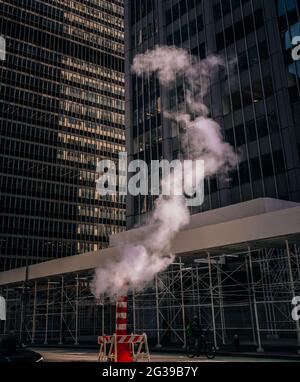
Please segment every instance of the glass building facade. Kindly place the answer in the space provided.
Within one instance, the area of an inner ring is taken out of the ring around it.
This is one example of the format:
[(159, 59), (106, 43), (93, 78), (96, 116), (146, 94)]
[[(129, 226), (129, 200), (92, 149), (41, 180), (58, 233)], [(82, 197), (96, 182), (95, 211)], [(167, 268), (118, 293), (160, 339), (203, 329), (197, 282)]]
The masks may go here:
[[(240, 155), (240, 162), (227, 179), (218, 175), (205, 180), (205, 203), (199, 208), (194, 208), (192, 212), (197, 213), (261, 197), (270, 197), (300, 202), (300, 175), (299, 84), (300, 62), (293, 62), (291, 56), (291, 38), (300, 34), (299, 23), (300, 2), (296, 0), (280, 0), (274, 1), (253, 0), (126, 0), (125, 5), (125, 22), (129, 25), (125, 35), (125, 68), (127, 84), (126, 106), (126, 126), (128, 139), (127, 150), (131, 159), (176, 159), (182, 156), (180, 140), (180, 126), (164, 118), (162, 108), (175, 109), (185, 101), (185, 85), (179, 80), (169, 92), (161, 88), (155, 74), (136, 77), (130, 70), (134, 56), (158, 45), (180, 46), (201, 60), (211, 54), (218, 54), (225, 59), (226, 67), (211, 84), (209, 94), (205, 102), (209, 106), (212, 118), (221, 125), (224, 139), (231, 144)], [(153, 199), (151, 195), (128, 198), (127, 223), (128, 227), (141, 224), (153, 206)], [(237, 63), (232, 71), (232, 63)]]
[(125, 199), (119, 196), (101, 197), (96, 191), (96, 167), (99, 160), (108, 158), (117, 161), (119, 152), (125, 150), (124, 23), (124, 5), (122, 0), (15, 0), (0, 2), (0, 36), (6, 40), (6, 56), (4, 61), (0, 61), (0, 194), (0, 271), (7, 270), (35, 263), (100, 249), (107, 246), (109, 235), (123, 230), (125, 223)]

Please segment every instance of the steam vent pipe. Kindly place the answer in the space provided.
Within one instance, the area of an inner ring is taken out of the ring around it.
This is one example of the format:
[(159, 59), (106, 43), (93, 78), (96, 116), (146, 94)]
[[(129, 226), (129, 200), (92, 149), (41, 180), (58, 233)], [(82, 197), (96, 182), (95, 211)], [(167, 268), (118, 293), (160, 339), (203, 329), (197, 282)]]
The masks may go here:
[(131, 349), (130, 344), (126, 343), (122, 343), (123, 339), (127, 337), (127, 313), (128, 297), (127, 293), (123, 293), (118, 299), (116, 305), (116, 325), (117, 347), (117, 362), (133, 362), (132, 352)]

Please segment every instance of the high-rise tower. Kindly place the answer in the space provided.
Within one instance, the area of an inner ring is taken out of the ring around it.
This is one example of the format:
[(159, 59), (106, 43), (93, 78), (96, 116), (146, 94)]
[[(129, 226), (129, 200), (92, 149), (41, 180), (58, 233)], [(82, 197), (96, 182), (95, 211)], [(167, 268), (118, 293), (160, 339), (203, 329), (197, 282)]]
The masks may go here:
[[(161, 88), (155, 75), (137, 77), (130, 69), (134, 56), (160, 45), (182, 47), (201, 60), (211, 54), (217, 54), (225, 58), (226, 68), (211, 85), (209, 95), (205, 101), (211, 111), (211, 115), (222, 127), (224, 137), (241, 155), (241, 162), (230, 175), (229, 180), (215, 176), (205, 181), (205, 202), (201, 208), (196, 208), (191, 212), (196, 213), (262, 197), (268, 197), (300, 201), (300, 189), (299, 150), (300, 134), (297, 128), (299, 121), (299, 64), (291, 59), (291, 38), (299, 34), (299, 1), (229, 0), (154, 0), (150, 1), (128, 0), (125, 4), (126, 15), (125, 19), (128, 29), (125, 39), (126, 52), (127, 108), (126, 123), (128, 138), (127, 150), (131, 159), (142, 159), (148, 162), (153, 159), (175, 159), (181, 156), (179, 125), (164, 118), (162, 109), (175, 109), (185, 101), (185, 86), (179, 79), (169, 92)], [(140, 223), (153, 207), (153, 196), (128, 197), (127, 222), (128, 228)], [(233, 73), (231, 63), (235, 60), (237, 64)]]
[(117, 159), (119, 151), (124, 151), (125, 138), (124, 133), (124, 14), (123, 1), (117, 0), (102, 1), (68, 0), (0, 1), (0, 34), (6, 43), (6, 56), (4, 61), (0, 61), (0, 197), (1, 201), (0, 224), (0, 271), (99, 249), (107, 246), (109, 234), (123, 230), (125, 222), (125, 200), (118, 197), (103, 198), (95, 193), (96, 167), (98, 161), (104, 158)]

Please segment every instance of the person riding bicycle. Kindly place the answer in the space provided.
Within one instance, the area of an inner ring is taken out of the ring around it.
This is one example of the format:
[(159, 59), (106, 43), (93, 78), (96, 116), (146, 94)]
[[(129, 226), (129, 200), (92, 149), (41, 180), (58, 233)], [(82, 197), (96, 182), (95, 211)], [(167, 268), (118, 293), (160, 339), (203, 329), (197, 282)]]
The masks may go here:
[(199, 349), (201, 344), (203, 343), (203, 330), (199, 320), (198, 316), (194, 316), (193, 320), (190, 322), (188, 324), (186, 329), (187, 335), (189, 338), (189, 339), (194, 341), (197, 348)]

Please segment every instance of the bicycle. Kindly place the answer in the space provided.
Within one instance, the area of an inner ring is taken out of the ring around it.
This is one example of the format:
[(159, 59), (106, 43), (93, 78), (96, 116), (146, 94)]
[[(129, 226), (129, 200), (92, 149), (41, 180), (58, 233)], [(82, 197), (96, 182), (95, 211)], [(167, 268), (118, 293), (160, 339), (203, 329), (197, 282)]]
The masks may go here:
[(208, 330), (206, 330), (203, 335), (201, 335), (200, 339), (190, 338), (186, 347), (186, 353), (188, 357), (189, 358), (193, 358), (198, 357), (202, 354), (206, 356), (207, 358), (211, 360), (215, 358), (217, 353), (216, 348), (214, 344), (208, 340)]

